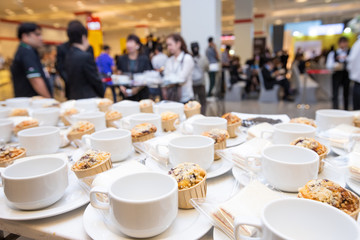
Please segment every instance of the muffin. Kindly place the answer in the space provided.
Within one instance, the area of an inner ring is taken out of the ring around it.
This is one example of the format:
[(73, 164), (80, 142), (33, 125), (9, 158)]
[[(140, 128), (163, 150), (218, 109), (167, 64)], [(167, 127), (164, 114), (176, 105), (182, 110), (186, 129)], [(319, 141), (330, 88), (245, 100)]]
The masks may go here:
[(190, 209), (194, 208), (189, 201), (192, 198), (205, 198), (207, 190), (206, 177), (206, 171), (201, 168), (198, 164), (186, 162), (180, 164), (173, 168), (172, 167), (168, 174), (174, 177), (178, 183), (178, 202), (179, 208), (186, 209)]
[(72, 124), (69, 122), (69, 118), (73, 115), (79, 113), (79, 111), (75, 108), (69, 108), (65, 110), (60, 116), (61, 121), (63, 122), (65, 126), (69, 126)]
[(87, 121), (79, 121), (72, 126), (69, 133), (68, 132), (67, 137), (69, 141), (73, 141), (77, 139), (81, 139), (83, 135), (95, 133), (95, 128), (94, 124)]
[(290, 123), (295, 123), (304, 124), (312, 126), (316, 128), (317, 127), (314, 120), (312, 119), (311, 119), (304, 117), (299, 117), (297, 118), (292, 118), (290, 121)]
[(319, 173), (321, 173), (323, 171), (324, 161), (323, 161), (326, 157), (329, 151), (327, 147), (319, 143), (319, 142), (312, 138), (302, 137), (301, 137), (289, 144), (301, 147), (307, 148), (316, 152), (319, 156)]
[(140, 108), (140, 112), (147, 113), (153, 113), (153, 109), (154, 101), (150, 99), (144, 99), (140, 101), (139, 100)]
[(241, 127), (242, 121), (239, 117), (234, 114), (230, 113), (226, 113), (221, 117), (227, 120), (227, 128), (230, 138), (234, 138), (237, 137), (236, 130), (237, 130), (240, 125)]
[(24, 108), (15, 108), (11, 111), (10, 116), (10, 117), (19, 116), (29, 116), (28, 110)]
[(134, 128), (131, 129), (132, 142), (142, 142), (150, 139), (154, 137), (154, 135), (157, 130), (156, 126), (154, 124), (148, 123), (137, 124)]
[(105, 115), (106, 123), (107, 127), (116, 127), (113, 122), (121, 119), (122, 118), (122, 114), (119, 111), (115, 110), (109, 110), (111, 111), (107, 111)]
[(228, 134), (227, 130), (219, 129), (212, 129), (212, 130), (205, 132), (201, 135), (209, 137), (215, 140), (214, 147), (215, 152), (214, 155), (214, 160), (219, 160), (220, 158), (220, 157), (217, 153), (216, 155), (216, 150), (223, 149), (227, 148), (226, 147), (226, 139), (229, 138), (229, 134)]
[(359, 115), (355, 117), (354, 120), (354, 124), (356, 127), (360, 127), (360, 115)]
[(175, 125), (176, 121), (178, 121), (179, 117), (179, 115), (173, 112), (167, 111), (169, 112), (165, 112), (161, 113), (161, 120), (162, 128), (164, 132), (173, 131), (175, 131), (176, 130)]
[(109, 152), (90, 150), (86, 151), (81, 157), (71, 168), (71, 169), (76, 175), (79, 179), (82, 179), (90, 186), (93, 180), (93, 178), (84, 179), (83, 178), (91, 177), (95, 175), (106, 171), (112, 168), (111, 154)]
[(109, 99), (105, 98), (101, 99), (98, 103), (98, 107), (100, 111), (105, 112), (109, 111), (111, 106), (113, 103), (113, 101)]
[(353, 217), (356, 221), (360, 210), (359, 198), (355, 194), (350, 191), (331, 181), (326, 179), (319, 179), (315, 180), (310, 180), (305, 186), (299, 189), (298, 198), (304, 198), (319, 201), (328, 204), (341, 210), (352, 217)]
[(16, 125), (15, 125), (14, 129), (14, 133), (17, 134), (19, 131), (30, 128), (37, 127), (39, 126), (39, 123), (37, 119), (30, 119), (22, 121), (21, 122)]
[(190, 101), (184, 105), (184, 112), (186, 116), (186, 118), (189, 118), (194, 115), (202, 113), (201, 112), (201, 104), (199, 102), (195, 101)]
[(13, 163), (14, 161), (15, 160), (26, 156), (26, 152), (25, 148), (16, 147), (8, 146), (4, 146), (0, 147), (0, 167), (6, 167)]

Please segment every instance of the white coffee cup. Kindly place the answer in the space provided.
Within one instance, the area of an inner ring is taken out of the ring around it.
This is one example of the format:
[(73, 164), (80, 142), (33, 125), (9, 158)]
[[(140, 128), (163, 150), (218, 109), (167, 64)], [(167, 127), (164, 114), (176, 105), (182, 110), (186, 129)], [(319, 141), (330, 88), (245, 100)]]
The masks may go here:
[(30, 106), (30, 102), (31, 102), (30, 98), (26, 97), (19, 97), (15, 98), (7, 99), (5, 100), (6, 106), (14, 108), (29, 108)]
[(316, 122), (319, 133), (321, 131), (325, 131), (338, 125), (342, 124), (353, 125), (354, 114), (348, 111), (332, 109), (322, 109), (316, 111)]
[[(93, 207), (101, 209), (109, 209), (110, 218), (113, 225), (123, 233), (129, 236), (139, 238), (145, 238), (157, 235), (165, 231), (172, 223), (177, 216), (178, 208), (178, 184), (171, 176), (159, 173), (149, 172), (143, 172), (122, 177), (114, 181), (109, 188), (95, 187), (90, 191), (90, 200)], [(110, 200), (110, 203), (100, 202), (96, 196), (98, 194), (106, 194)]]
[(96, 101), (94, 98), (89, 98), (87, 99), (80, 99), (75, 101), (75, 108), (80, 109), (78, 110), (89, 111), (97, 111), (98, 109)]
[(289, 144), (293, 141), (300, 137), (305, 137), (314, 138), (316, 134), (316, 129), (313, 127), (308, 125), (295, 123), (280, 123), (274, 125), (274, 130), (272, 131), (263, 131), (261, 135), (263, 139), (267, 133), (268, 134), (272, 135), (272, 143), (275, 144)]
[(182, 125), (182, 132), (186, 134), (191, 134), (200, 135), (205, 132), (214, 129), (222, 129), (227, 130), (227, 120), (223, 118), (217, 117), (200, 117), (200, 118), (193, 120), (191, 123), (185, 122)]
[(76, 121), (74, 122), (83, 121), (88, 121), (94, 124), (95, 126), (95, 131), (99, 131), (105, 129), (106, 129), (106, 125), (105, 114), (104, 112), (81, 112), (83, 113), (76, 114), (72, 116), (72, 119)]
[(26, 149), (28, 156), (36, 155), (49, 154), (57, 152), (60, 146), (61, 142), (60, 130), (56, 127), (50, 126), (46, 126), (42, 127), (36, 127), (23, 130), (18, 133), (18, 137), (20, 145)]
[(112, 162), (116, 162), (124, 160), (129, 156), (132, 150), (132, 146), (131, 133), (129, 130), (110, 128), (103, 130), (94, 133), (90, 135), (85, 135), (82, 137), (85, 144), (92, 149), (105, 151), (111, 153), (111, 158)]
[(11, 108), (7, 107), (0, 107), (0, 119), (7, 118), (9, 117), (11, 112)]
[(168, 148), (169, 158), (170, 163), (174, 166), (184, 162), (190, 162), (194, 163), (199, 164), (201, 168), (205, 169), (209, 169), (214, 160), (214, 140), (208, 137), (202, 136), (180, 136), (182, 137), (177, 137), (169, 141), (169, 143), (167, 146), (163, 145), (157, 145), (156, 150), (159, 155), (163, 155), (161, 150), (161, 146), (162, 147)]
[[(247, 218), (239, 216), (235, 220), (235, 239), (285, 240), (289, 239), (296, 240), (312, 240), (327, 239), (331, 240), (344, 239), (360, 240), (360, 229), (356, 221), (342, 211), (332, 206), (314, 200), (294, 198), (274, 200), (265, 206), (261, 214), (260, 219), (254, 218)], [(262, 234), (261, 238), (242, 236), (239, 230), (242, 225), (252, 226), (260, 230)]]
[(32, 210), (46, 207), (58, 201), (63, 196), (68, 185), (68, 168), (66, 160), (60, 157), (52, 156), (44, 157), (46, 156), (36, 156), (38, 157), (26, 158), (9, 166), (2, 171), (1, 176), (5, 195), (9, 204), (17, 208), (25, 210)]
[(161, 116), (157, 114), (151, 113), (140, 113), (138, 114), (134, 114), (132, 115), (122, 119), (121, 122), (121, 126), (126, 129), (131, 129), (135, 126), (139, 124), (146, 123), (150, 123), (155, 125), (157, 129), (157, 131), (161, 131), (162, 130), (161, 125)]
[(60, 109), (55, 107), (51, 107), (53, 108), (42, 108), (34, 109), (31, 114), (33, 118), (37, 119), (38, 120), (42, 126), (56, 126), (59, 120), (60, 113)]
[(299, 188), (305, 185), (309, 181), (313, 179), (317, 179), (318, 174), (319, 156), (316, 152), (306, 148), (290, 145), (273, 145), (266, 148), (262, 151), (261, 166), (263, 175), (267, 182), (271, 185), (280, 190), (288, 192), (297, 192)]
[(13, 122), (12, 120), (8, 119), (0, 119), (0, 143), (2, 139), (5, 143), (10, 141), (13, 128), (14, 123)]
[(173, 112), (177, 114), (182, 118), (183, 115), (184, 117), (184, 105), (183, 103), (168, 101), (170, 102), (164, 102), (158, 103), (154, 105), (154, 112), (158, 114), (160, 114), (164, 112), (169, 112), (167, 111)]
[(122, 115), (123, 117), (130, 116), (130, 115), (140, 113), (140, 106), (139, 102), (127, 100), (123, 100), (112, 105), (112, 109), (115, 110), (119, 111)]

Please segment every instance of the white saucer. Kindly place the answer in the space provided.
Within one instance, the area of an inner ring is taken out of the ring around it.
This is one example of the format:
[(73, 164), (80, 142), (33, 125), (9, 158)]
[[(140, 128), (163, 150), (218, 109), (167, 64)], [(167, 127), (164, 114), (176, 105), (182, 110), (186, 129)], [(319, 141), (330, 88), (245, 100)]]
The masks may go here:
[(336, 154), (340, 156), (347, 155), (348, 153), (343, 149), (337, 147), (331, 146), (331, 150)]
[[(195, 209), (189, 210), (181, 210), (179, 209), (177, 217), (170, 227), (170, 228), (161, 234), (156, 236), (150, 239), (169, 239), (173, 240), (178, 239), (199, 239), (209, 231), (212, 226), (209, 222), (206, 217), (199, 214)], [(115, 240), (134, 239), (121, 233), (110, 230), (104, 222), (104, 218), (99, 210), (94, 208), (89, 204), (84, 213), (83, 218), (83, 224), (86, 232), (92, 239), (97, 240), (110, 239)]]
[(351, 190), (357, 194), (360, 195), (360, 183), (355, 181), (355, 180), (352, 179), (348, 176), (346, 176), (345, 179), (346, 183)]
[(66, 190), (64, 195), (59, 201), (52, 205), (46, 208), (39, 210), (26, 211), (14, 209), (10, 208), (6, 203), (6, 198), (3, 191), (3, 188), (0, 188), (0, 218), (10, 220), (26, 220), (41, 219), (45, 218), (59, 215), (73, 210), (78, 208), (84, 205), (89, 202), (89, 197), (87, 193), (82, 189), (78, 182), (77, 178), (73, 172), (69, 172), (69, 185)]
[[(222, 159), (214, 161), (210, 168), (206, 170), (207, 174), (207, 179), (209, 179), (220, 176), (227, 172), (233, 167), (233, 163), (224, 159)], [(173, 166), (170, 164), (166, 166), (165, 165), (158, 162), (152, 158), (148, 157), (145, 162), (145, 165), (151, 169), (158, 172), (167, 173)]]
[(226, 141), (226, 146), (227, 148), (236, 146), (241, 144), (246, 141), (247, 135), (242, 133), (238, 133), (238, 136), (235, 138), (228, 138)]
[(213, 230), (213, 240), (230, 240), (232, 239), (228, 237), (223, 231), (216, 227), (214, 227)]

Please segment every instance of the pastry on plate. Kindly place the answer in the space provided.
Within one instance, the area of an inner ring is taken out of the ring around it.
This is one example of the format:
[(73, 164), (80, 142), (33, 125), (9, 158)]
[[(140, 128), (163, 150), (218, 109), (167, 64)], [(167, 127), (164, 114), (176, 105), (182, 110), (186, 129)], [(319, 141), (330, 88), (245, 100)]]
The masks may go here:
[(150, 139), (154, 137), (154, 135), (157, 130), (156, 126), (154, 124), (148, 123), (143, 123), (137, 125), (131, 129), (131, 134), (133, 143), (134, 142), (142, 142)]
[(25, 148), (8, 146), (3, 146), (1, 147), (0, 148), (0, 167), (6, 167), (13, 163), (14, 161), (15, 160), (26, 156), (26, 152)]
[(100, 111), (105, 112), (109, 111), (111, 106), (113, 103), (113, 101), (107, 98), (102, 98), (104, 99), (100, 99), (98, 103), (98, 107)]
[(308, 182), (305, 186), (299, 189), (298, 198), (304, 198), (319, 201), (330, 205), (339, 209), (348, 214), (356, 220), (358, 216), (360, 209), (359, 198), (355, 194), (350, 191), (331, 181), (326, 179), (315, 179), (317, 180), (312, 180)]
[(69, 120), (72, 115), (79, 113), (79, 111), (75, 108), (69, 108), (65, 110), (60, 116), (61, 121), (63, 122), (65, 126), (70, 126), (71, 124)]
[(323, 161), (326, 157), (329, 151), (329, 149), (324, 145), (323, 145), (314, 139), (312, 138), (305, 137), (301, 137), (289, 144), (301, 147), (307, 148), (316, 152), (319, 156), (319, 173), (322, 172), (324, 164), (324, 161)]
[(179, 115), (173, 112), (168, 111), (166, 112), (161, 113), (161, 120), (162, 128), (164, 132), (173, 131), (175, 131), (176, 130), (175, 125), (176, 121), (180, 120), (179, 119)]
[(316, 128), (317, 127), (314, 120), (312, 119), (311, 119), (304, 117), (299, 117), (297, 118), (292, 118), (290, 121), (290, 123), (295, 123), (304, 124), (312, 126)]
[(186, 118), (189, 118), (193, 116), (193, 115), (200, 114), (201, 112), (201, 104), (199, 102), (195, 101), (190, 101), (184, 105), (184, 112), (186, 116)]
[(27, 119), (29, 120), (24, 120), (22, 121), (16, 125), (15, 125), (14, 129), (14, 133), (17, 134), (19, 131), (30, 128), (37, 127), (39, 126), (39, 123), (37, 119)]
[(179, 208), (185, 209), (189, 209), (194, 208), (189, 201), (192, 198), (205, 198), (207, 190), (206, 177), (206, 171), (202, 169), (199, 165), (194, 163), (184, 162), (171, 169), (168, 174), (175, 178), (178, 183), (178, 190), (179, 188), (178, 196), (178, 200)]
[(93, 123), (86, 121), (79, 121), (72, 126), (67, 136), (70, 141), (73, 141), (77, 139), (81, 139), (83, 135), (87, 134), (91, 134), (95, 132), (95, 127)]
[(153, 113), (153, 105), (155, 104), (153, 100), (151, 99), (144, 99), (139, 101), (140, 108), (140, 112), (147, 113)]
[(11, 111), (10, 116), (10, 117), (19, 116), (29, 116), (28, 110), (24, 108), (15, 108)]
[[(109, 152), (90, 150), (89, 150), (83, 154), (78, 161), (76, 161), (74, 165), (70, 168), (76, 175), (79, 179), (90, 177), (94, 176), (95, 175), (106, 171), (112, 168), (111, 154)], [(90, 178), (90, 180), (85, 182), (91, 186), (93, 179)]]
[(226, 113), (221, 117), (227, 120), (227, 128), (230, 138), (233, 138), (237, 137), (236, 130), (240, 127), (242, 122), (240, 118), (234, 114), (232, 113)]
[(215, 140), (214, 145), (214, 160), (219, 160), (220, 158), (220, 157), (216, 152), (216, 150), (225, 149), (226, 147), (226, 139), (230, 138), (229, 137), (227, 130), (219, 129), (212, 129), (212, 130), (205, 132), (201, 135), (209, 137)]
[(113, 122), (121, 119), (122, 118), (122, 114), (119, 111), (115, 110), (109, 110), (111, 111), (107, 111), (105, 115), (106, 123), (107, 127), (113, 127)]

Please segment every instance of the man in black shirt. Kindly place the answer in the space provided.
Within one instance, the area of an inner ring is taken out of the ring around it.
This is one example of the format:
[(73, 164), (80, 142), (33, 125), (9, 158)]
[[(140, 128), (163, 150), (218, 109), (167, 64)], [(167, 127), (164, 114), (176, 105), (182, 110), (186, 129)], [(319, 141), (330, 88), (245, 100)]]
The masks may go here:
[(30, 97), (38, 95), (48, 98), (52, 97), (52, 91), (50, 83), (46, 77), (36, 49), (42, 46), (41, 28), (36, 23), (22, 23), (18, 28), (18, 33), (17, 33), (20, 43), (11, 66), (12, 79), (14, 87), (15, 97)]
[(103, 97), (104, 93), (104, 89), (99, 75), (95, 61), (92, 55), (87, 50), (89, 47), (89, 43), (87, 39), (87, 31), (85, 27), (81, 24), (73, 24), (67, 29), (69, 40), (71, 47), (66, 55), (65, 62), (65, 71), (67, 75), (68, 95), (68, 99), (79, 99), (97, 97)]

